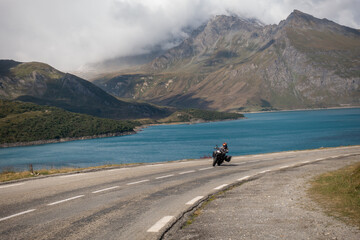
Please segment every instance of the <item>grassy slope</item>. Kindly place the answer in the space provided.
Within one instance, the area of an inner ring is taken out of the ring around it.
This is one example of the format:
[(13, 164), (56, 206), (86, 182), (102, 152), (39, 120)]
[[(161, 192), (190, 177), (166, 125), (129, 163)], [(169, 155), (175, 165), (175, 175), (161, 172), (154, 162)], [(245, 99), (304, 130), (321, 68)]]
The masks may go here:
[(185, 109), (177, 111), (168, 117), (163, 119), (159, 120), (159, 122), (169, 123), (174, 122), (188, 122), (201, 120), (204, 121), (210, 121), (225, 120), (236, 119), (244, 117), (244, 115), (235, 113), (229, 113), (213, 111), (206, 110), (192, 109)]
[(319, 202), (327, 211), (330, 215), (339, 216), (346, 221), (358, 226), (360, 229), (360, 163), (333, 172), (327, 173), (317, 177), (312, 183), (312, 187), (309, 192), (312, 198)]
[(0, 100), (0, 143), (28, 142), (31, 141), (55, 139), (68, 137), (73, 138), (113, 133), (120, 133), (132, 131), (135, 126), (140, 124), (136, 122), (126, 121), (121, 121), (109, 119), (104, 119), (82, 114), (73, 113), (54, 107), (41, 106), (30, 103), (15, 102)]

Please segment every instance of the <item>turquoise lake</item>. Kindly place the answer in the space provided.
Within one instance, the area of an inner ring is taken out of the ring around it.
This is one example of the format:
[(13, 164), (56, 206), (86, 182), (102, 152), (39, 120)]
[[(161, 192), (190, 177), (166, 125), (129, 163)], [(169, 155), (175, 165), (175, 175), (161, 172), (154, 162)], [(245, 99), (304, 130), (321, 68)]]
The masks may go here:
[(339, 109), (258, 113), (245, 114), (246, 118), (241, 120), (192, 124), (169, 125), (151, 126), (134, 135), (99, 139), (85, 140), (43, 145), (0, 149), (0, 170), (10, 168), (16, 170), (27, 169), (29, 164), (33, 164), (34, 168), (84, 167), (108, 164), (143, 162), (157, 162), (186, 159), (194, 159), (211, 155), (214, 146), (227, 141), (231, 155), (245, 155), (294, 150), (313, 149), (323, 147), (330, 147), (354, 145), (360, 145), (360, 108), (354, 109)]

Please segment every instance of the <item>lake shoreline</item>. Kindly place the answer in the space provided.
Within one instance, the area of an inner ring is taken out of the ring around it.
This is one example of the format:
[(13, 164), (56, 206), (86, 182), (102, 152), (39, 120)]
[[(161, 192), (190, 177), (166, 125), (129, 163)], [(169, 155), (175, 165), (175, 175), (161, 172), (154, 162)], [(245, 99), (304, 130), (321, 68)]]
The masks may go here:
[(28, 142), (5, 143), (1, 144), (0, 143), (0, 148), (7, 148), (18, 147), (27, 146), (42, 145), (56, 143), (60, 143), (73, 141), (82, 140), (87, 140), (92, 139), (103, 138), (120, 136), (131, 135), (136, 134), (135, 128), (134, 131), (119, 133), (111, 133), (98, 135), (90, 136), (86, 136), (74, 138), (62, 138), (58, 139), (40, 140)]

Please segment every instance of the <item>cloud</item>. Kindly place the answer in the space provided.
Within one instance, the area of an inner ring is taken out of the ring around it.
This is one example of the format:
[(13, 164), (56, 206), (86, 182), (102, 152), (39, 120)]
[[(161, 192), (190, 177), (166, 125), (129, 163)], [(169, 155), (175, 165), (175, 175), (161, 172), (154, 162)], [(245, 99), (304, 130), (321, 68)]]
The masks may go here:
[(116, 57), (143, 53), (153, 46), (164, 43), (171, 38), (184, 37), (184, 27), (191, 26), (196, 27), (214, 15), (234, 13), (244, 17), (255, 17), (268, 24), (275, 24), (284, 19), (295, 9), (308, 13), (320, 18), (327, 18), (341, 24), (360, 29), (360, 16), (357, 11), (360, 7), (360, 0), (256, 0), (115, 0), (0, 0), (0, 59), (14, 59), (20, 61), (39, 61), (48, 63), (61, 70), (66, 71), (74, 69), (88, 62), (95, 62)]

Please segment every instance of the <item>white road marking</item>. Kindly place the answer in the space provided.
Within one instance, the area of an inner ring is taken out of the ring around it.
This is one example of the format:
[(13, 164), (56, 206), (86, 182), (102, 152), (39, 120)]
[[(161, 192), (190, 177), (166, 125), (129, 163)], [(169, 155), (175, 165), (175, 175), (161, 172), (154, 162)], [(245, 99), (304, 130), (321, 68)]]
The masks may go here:
[(0, 219), (0, 222), (14, 217), (29, 213), (34, 211), (37, 209), (31, 209), (29, 210), (15, 214), (5, 217)]
[(202, 168), (198, 170), (200, 171), (212, 169), (214, 168), (212, 167), (208, 167), (206, 168)]
[(97, 193), (110, 190), (115, 189), (120, 187), (118, 186), (115, 186), (111, 187), (99, 190), (92, 192), (93, 193)]
[(73, 197), (66, 199), (62, 200), (48, 204), (46, 205), (50, 206), (58, 204), (72, 200), (79, 198), (84, 197), (84, 195), (81, 195)]
[(186, 205), (192, 205), (198, 201), (199, 200), (203, 198), (203, 196), (198, 196), (194, 198), (186, 203)]
[(303, 161), (305, 162), (301, 162), (304, 163), (309, 163), (311, 161)]
[(62, 178), (75, 177), (85, 175), (82, 173), (80, 174), (73, 174), (61, 176), (59, 177)]
[(317, 159), (315, 160), (317, 161), (324, 160), (326, 158), (319, 158)]
[(236, 165), (241, 165), (246, 163), (248, 162), (243, 162), (239, 163), (234, 164)]
[(189, 170), (191, 171), (180, 172), (179, 175), (191, 173), (195, 172), (195, 170)]
[(265, 172), (270, 172), (270, 170), (265, 170), (261, 172), (258, 173), (260, 174), (267, 173)]
[(150, 165), (146, 165), (146, 167), (152, 167), (161, 166), (165, 164), (152, 164)]
[(229, 185), (227, 184), (223, 184), (219, 186), (213, 189), (218, 190), (219, 190)]
[(156, 178), (157, 179), (161, 179), (170, 177), (174, 176), (174, 174), (170, 174), (170, 175), (161, 176)]
[(145, 180), (143, 180), (135, 182), (127, 183), (127, 185), (132, 185), (141, 183), (146, 182), (150, 181), (147, 179)]
[(238, 179), (238, 181), (242, 181), (247, 179), (251, 177), (249, 176), (245, 176), (245, 177)]
[(108, 172), (119, 171), (129, 169), (127, 168), (119, 168), (117, 169), (112, 169), (108, 170)]
[(158, 232), (170, 221), (175, 217), (173, 216), (166, 216), (164, 217), (157, 222), (150, 228), (146, 231), (149, 232)]
[(7, 188), (11, 187), (18, 186), (25, 184), (26, 183), (16, 183), (18, 184), (4, 185), (0, 186), (0, 189)]
[(290, 166), (287, 165), (285, 166), (283, 166), (278, 169), (281, 169), (288, 168)]

